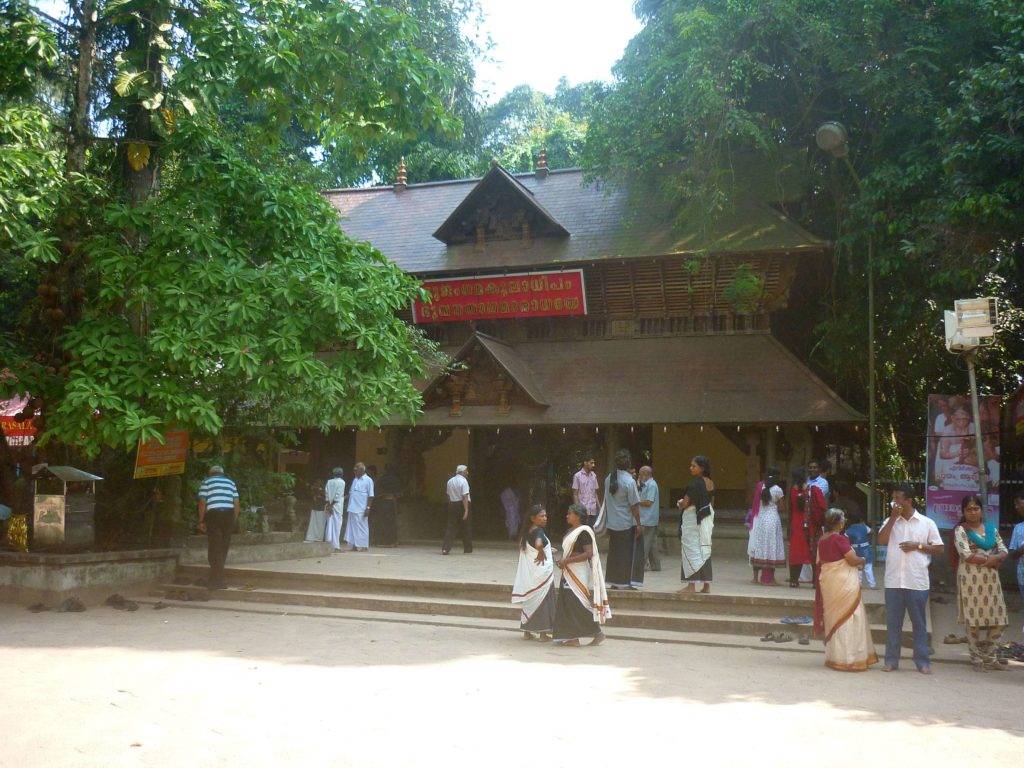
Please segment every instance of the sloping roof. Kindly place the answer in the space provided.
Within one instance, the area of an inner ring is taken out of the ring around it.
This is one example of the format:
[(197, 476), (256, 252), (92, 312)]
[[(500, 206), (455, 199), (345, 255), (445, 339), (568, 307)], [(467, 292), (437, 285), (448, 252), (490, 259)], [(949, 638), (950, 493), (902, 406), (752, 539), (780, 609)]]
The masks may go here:
[(447, 406), (427, 409), (416, 424), (430, 426), (518, 424), (522, 425), (700, 423), (717, 424), (850, 423), (862, 421), (865, 417), (844, 401), (768, 333), (646, 338), (526, 342), (511, 347), (518, 359), (527, 363), (549, 407), (514, 405), (508, 415), (500, 415), (494, 406), (463, 406), (461, 417), (451, 417)]
[(471, 217), (480, 200), (490, 192), (509, 195), (522, 207), (533, 213), (540, 225), (536, 230), (536, 236), (545, 236), (568, 237), (569, 233), (538, 201), (534, 193), (499, 165), (495, 162), (490, 170), (470, 191), (463, 200), (433, 234), (433, 237), (449, 245), (453, 243), (455, 237), (464, 227), (463, 218)]
[[(549, 405), (537, 380), (530, 366), (523, 360), (512, 346), (498, 339), (476, 331), (465, 343), (453, 357), (455, 363), (464, 360), (475, 347), (483, 348), (512, 379), (535, 405), (543, 408)], [(447, 376), (446, 372), (441, 372), (427, 384), (423, 391), (424, 395), (439, 385)]]
[(68, 466), (55, 466), (49, 465), (44, 467), (42, 471), (46, 471), (52, 474), (59, 479), (65, 482), (90, 482), (103, 480), (103, 478), (83, 470)]
[(530, 173), (511, 176), (572, 236), (559, 238), (537, 238), (526, 244), (518, 240), (489, 242), (481, 249), (472, 243), (449, 246), (432, 236), (481, 180), (475, 179), (410, 185), (400, 193), (389, 187), (326, 191), (325, 196), (338, 211), (341, 228), (355, 239), (368, 241), (403, 270), (419, 275), (447, 273), (495, 271), (615, 259), (646, 258), (683, 253), (787, 253), (824, 250), (826, 243), (795, 224), (766, 203), (748, 202), (717, 218), (709, 232), (697, 221), (679, 227), (674, 213), (654, 205), (632, 206), (625, 191), (605, 184), (587, 184), (579, 169), (553, 171), (543, 180)]

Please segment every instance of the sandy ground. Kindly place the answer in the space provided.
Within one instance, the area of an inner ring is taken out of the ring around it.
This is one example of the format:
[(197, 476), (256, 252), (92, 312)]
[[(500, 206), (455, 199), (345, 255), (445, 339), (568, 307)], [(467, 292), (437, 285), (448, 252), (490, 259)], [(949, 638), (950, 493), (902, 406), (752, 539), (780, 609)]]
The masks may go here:
[(101, 607), (82, 614), (37, 614), (5, 605), (0, 608), (0, 765), (6, 768), (116, 766), (517, 766), (532, 765), (633, 766), (658, 759), (668, 765), (730, 766), (815, 764), (832, 766), (1021, 765), (1024, 760), (1024, 669), (979, 675), (963, 665), (940, 664), (931, 678), (913, 672), (845, 674), (825, 670), (820, 655), (613, 641), (594, 649), (560, 649), (519, 640), (517, 633), (321, 618), (258, 615), (175, 607), (124, 613)]

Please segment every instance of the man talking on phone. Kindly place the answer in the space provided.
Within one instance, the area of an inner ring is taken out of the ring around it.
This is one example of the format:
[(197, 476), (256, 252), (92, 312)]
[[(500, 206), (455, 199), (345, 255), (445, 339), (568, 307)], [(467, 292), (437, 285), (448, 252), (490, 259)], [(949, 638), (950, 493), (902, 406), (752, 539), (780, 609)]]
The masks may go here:
[(943, 554), (944, 547), (935, 522), (914, 509), (913, 490), (911, 484), (901, 484), (892, 491), (891, 514), (883, 523), (878, 535), (878, 544), (887, 546), (885, 570), (885, 591), (887, 634), (884, 671), (890, 672), (898, 670), (904, 617), (909, 612), (913, 633), (913, 658), (918, 671), (924, 674), (932, 674), (926, 616), (930, 589), (929, 566), (933, 555)]

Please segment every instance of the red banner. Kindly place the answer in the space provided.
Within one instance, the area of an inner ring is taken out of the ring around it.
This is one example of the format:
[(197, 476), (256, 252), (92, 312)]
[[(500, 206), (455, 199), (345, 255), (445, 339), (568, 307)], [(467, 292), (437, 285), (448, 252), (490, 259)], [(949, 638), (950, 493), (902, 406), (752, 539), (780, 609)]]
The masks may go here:
[(586, 299), (583, 273), (581, 268), (563, 271), (537, 272), (482, 277), (426, 280), (423, 285), (433, 299), (429, 302), (414, 302), (413, 315), (415, 323), (427, 323), (532, 317), (573, 316), (586, 315)]
[(37, 433), (33, 420), (18, 421), (14, 418), (28, 406), (28, 397), (16, 397), (9, 400), (0, 400), (0, 430), (5, 435), (9, 446), (26, 446), (32, 443)]

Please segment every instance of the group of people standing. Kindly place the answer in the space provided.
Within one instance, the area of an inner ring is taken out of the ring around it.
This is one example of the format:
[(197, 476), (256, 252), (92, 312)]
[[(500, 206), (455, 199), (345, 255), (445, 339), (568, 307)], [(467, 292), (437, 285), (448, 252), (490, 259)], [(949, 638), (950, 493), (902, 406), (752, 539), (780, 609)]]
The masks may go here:
[[(886, 547), (885, 598), (887, 635), (883, 671), (892, 672), (899, 668), (904, 619), (909, 616), (912, 629), (913, 660), (919, 673), (932, 674), (926, 612), (930, 593), (929, 566), (932, 558), (947, 551), (934, 521), (915, 510), (911, 485), (901, 485), (892, 491), (890, 514), (879, 529), (878, 544)], [(977, 671), (1004, 670), (1006, 662), (997, 657), (996, 646), (1008, 622), (998, 568), (1011, 553), (1003, 543), (994, 524), (984, 522), (982, 500), (975, 494), (966, 494), (961, 501), (961, 518), (953, 530), (950, 552), (957, 590), (958, 623), (964, 625), (972, 664)], [(839, 670), (861, 671), (878, 662), (860, 592), (861, 570), (866, 564), (865, 558), (857, 554), (849, 536), (842, 533), (845, 523), (843, 510), (832, 508), (825, 513), (824, 531), (817, 545), (815, 630), (826, 642), (826, 665)], [(1024, 494), (1014, 502), (1024, 513)]]
[[(562, 559), (553, 559), (551, 544), (545, 530), (548, 520), (544, 505), (534, 505), (523, 522), (518, 536), (519, 556), (512, 601), (522, 607), (521, 627), (526, 639), (552, 640), (563, 645), (580, 645), (582, 639), (591, 638), (594, 645), (604, 640), (601, 626), (611, 615), (606, 591), (642, 589), (645, 569), (661, 570), (656, 546), (660, 513), (660, 490), (649, 465), (634, 471), (630, 453), (622, 449), (615, 454), (613, 470), (604, 478), (602, 499), (593, 457), (587, 457), (572, 480), (573, 502), (565, 513), (568, 530), (561, 545)], [(712, 503), (714, 490), (709, 459), (696, 455), (690, 465), (691, 480), (677, 506), (681, 511), (680, 538), (683, 555), (681, 578), (687, 585), (680, 592), (709, 592), (711, 580), (711, 537), (714, 515)], [(607, 572), (603, 572), (596, 538), (598, 532), (608, 532)], [(561, 579), (556, 589), (554, 579), (554, 566), (561, 568)]]
[[(777, 586), (775, 569), (789, 567), (789, 586), (795, 588), (802, 582), (812, 582), (813, 566), (817, 543), (823, 534), (831, 489), (819, 462), (811, 462), (806, 469), (801, 467), (793, 470), (792, 481), (788, 494), (782, 487), (781, 475), (778, 469), (770, 467), (755, 488), (751, 505), (746, 521), (749, 532), (747, 553), (753, 572), (753, 583), (769, 586)], [(783, 510), (788, 510), (788, 537), (783, 522)], [(786, 544), (787, 537), (789, 546), (788, 558)], [(869, 583), (873, 587), (873, 576)]]
[(397, 482), (387, 469), (380, 479), (380, 488), (375, 487), (375, 481), (363, 462), (354, 464), (352, 481), (346, 485), (343, 468), (333, 468), (331, 478), (326, 482), (324, 490), (325, 505), (322, 517), (315, 511), (311, 514), (306, 541), (326, 541), (331, 544), (332, 552), (365, 552), (369, 550), (371, 535), (371, 511), (373, 515), (372, 525), (376, 542), (383, 546), (394, 546), (397, 542), (397, 524), (396, 520), (398, 491)]

